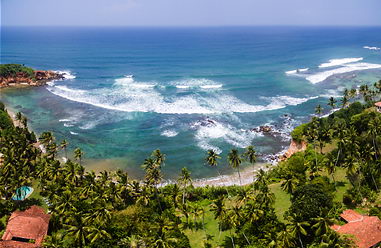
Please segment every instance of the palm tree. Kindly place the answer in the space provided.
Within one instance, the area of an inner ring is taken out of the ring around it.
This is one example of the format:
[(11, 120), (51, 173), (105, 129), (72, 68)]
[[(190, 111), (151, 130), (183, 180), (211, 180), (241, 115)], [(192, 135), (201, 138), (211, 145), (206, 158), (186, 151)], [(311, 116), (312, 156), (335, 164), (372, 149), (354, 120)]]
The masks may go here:
[(349, 101), (347, 97), (345, 96), (344, 95), (341, 99), (342, 107), (345, 108), (348, 104)]
[(164, 164), (165, 158), (165, 154), (161, 153), (162, 152), (158, 149), (154, 150), (154, 151), (151, 156), (152, 156), (156, 164), (161, 166), (162, 165)]
[(218, 164), (218, 159), (222, 158), (215, 152), (216, 151), (209, 149), (211, 150), (208, 150), (206, 159), (206, 163), (210, 166), (212, 167), (216, 167)]
[(354, 88), (352, 88), (349, 92), (349, 97), (350, 99), (355, 98), (356, 94), (357, 94), (357, 90)]
[(318, 218), (313, 218), (313, 221), (317, 222), (311, 227), (315, 229), (315, 235), (319, 237), (325, 234), (330, 231), (330, 227), (333, 223), (333, 219), (332, 219), (328, 217), (316, 217)]
[(87, 236), (87, 237), (90, 241), (90, 243), (94, 243), (99, 240), (106, 239), (111, 239), (111, 235), (105, 230), (101, 227), (103, 226), (98, 223), (95, 223), (94, 225), (89, 228), (89, 233)]
[[(216, 168), (218, 164), (218, 161), (221, 157), (213, 150), (211, 149), (207, 151), (207, 156), (205, 160), (207, 164), (213, 168), (215, 167)], [(222, 179), (221, 173), (220, 172), (217, 167), (217, 171), (220, 178)], [(226, 190), (229, 197), (230, 197), (229, 192), (227, 187), (226, 186)]]
[(74, 155), (75, 159), (76, 159), (78, 160), (80, 165), (81, 165), (82, 158), (84, 154), (82, 150), (81, 149), (77, 147), (74, 151)]
[(45, 146), (46, 146), (55, 140), (54, 139), (54, 138), (52, 133), (50, 132), (43, 132), (40, 137), (39, 139), (42, 145), (43, 144)]
[(334, 109), (336, 105), (337, 101), (334, 97), (330, 97), (329, 100), (328, 104), (326, 104), (332, 108), (330, 109)]
[(23, 117), (21, 112), (17, 112), (15, 116), (15, 120), (16, 120), (20, 123), (22, 119), (22, 117)]
[(281, 186), (284, 191), (290, 194), (293, 194), (295, 190), (299, 183), (299, 180), (291, 175), (288, 175), (285, 181), (282, 182)]
[(368, 85), (364, 84), (360, 86), (359, 93), (363, 96), (364, 100), (366, 97), (366, 95), (367, 97), (369, 93), (369, 89)]
[(306, 229), (304, 228), (310, 226), (310, 224), (308, 222), (302, 221), (301, 222), (297, 221), (294, 217), (296, 216), (290, 216), (290, 218), (289, 219), (291, 224), (289, 224), (289, 225), (291, 229), (291, 235), (297, 239), (298, 239), (302, 248), (304, 247), (303, 244), (301, 237), (302, 236), (306, 236), (308, 235)]
[(376, 138), (378, 135), (379, 128), (381, 124), (380, 118), (376, 117), (375, 118), (370, 120), (368, 123), (368, 134), (372, 139), (373, 144), (373, 148), (375, 152), (376, 161), (378, 158), (378, 146), (376, 142)]
[(186, 203), (185, 202), (185, 197), (186, 191), (188, 184), (192, 184), (192, 180), (190, 175), (191, 175), (190, 171), (186, 168), (184, 166), (181, 171), (180, 178), (178, 180), (179, 184), (183, 186), (183, 191), (182, 204)]
[(277, 247), (288, 248), (296, 247), (295, 246), (294, 239), (288, 230), (282, 230), (284, 231), (280, 231), (277, 236)]
[(318, 105), (317, 105), (315, 109), (315, 113), (320, 117), (321, 113), (322, 115), (323, 109), (320, 104)]
[(79, 213), (77, 214), (71, 212), (69, 219), (70, 223), (65, 225), (67, 229), (67, 234), (65, 235), (68, 235), (72, 237), (76, 245), (76, 246), (81, 248), (85, 246), (87, 242), (87, 237), (89, 229), (84, 217)]
[(381, 80), (379, 80), (379, 81), (374, 83), (374, 87), (378, 90), (378, 93), (381, 93)]
[(327, 170), (328, 175), (332, 175), (332, 177), (334, 185), (336, 185), (335, 177), (334, 176), (336, 169), (336, 167), (334, 159), (332, 155), (330, 154), (326, 156), (328, 157), (328, 158), (325, 164), (326, 172)]
[(64, 149), (65, 154), (65, 158), (67, 161), (67, 149), (68, 143), (66, 139), (62, 140), (62, 141), (60, 145), (61, 148)]
[(238, 175), (239, 175), (240, 185), (242, 185), (241, 177), (239, 167), (240, 169), (241, 162), (242, 162), (239, 154), (237, 149), (232, 149), (228, 155), (228, 160), (229, 164), (232, 168), (237, 169)]
[(28, 120), (26, 116), (23, 116), (21, 120), (21, 123), (24, 128), (27, 128), (27, 124)]
[(244, 156), (248, 162), (249, 161), (253, 166), (253, 173), (255, 169), (255, 165), (254, 165), (256, 161), (256, 152), (254, 146), (251, 145), (247, 147), (245, 152), (244, 155)]

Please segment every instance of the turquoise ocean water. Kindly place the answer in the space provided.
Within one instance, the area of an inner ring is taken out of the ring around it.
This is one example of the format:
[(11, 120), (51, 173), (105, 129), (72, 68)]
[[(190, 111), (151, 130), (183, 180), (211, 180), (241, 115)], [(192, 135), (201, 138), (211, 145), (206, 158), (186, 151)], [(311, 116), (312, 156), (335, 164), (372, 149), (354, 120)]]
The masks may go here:
[[(47, 130), (53, 131), (58, 140), (67, 139), (72, 149), (78, 146), (84, 150), (87, 167), (99, 170), (103, 168), (122, 168), (134, 176), (142, 176), (141, 163), (153, 150), (159, 148), (168, 156), (164, 169), (166, 178), (174, 178), (184, 166), (190, 168), (193, 177), (202, 178), (216, 175), (216, 171), (205, 166), (203, 159), (208, 148), (221, 152), (221, 170), (227, 174), (226, 152), (233, 147), (242, 148), (253, 144), (262, 155), (261, 159), (266, 160), (267, 156), (282, 151), (289, 143), (289, 133), (294, 126), (310, 119), (316, 105), (321, 104), (328, 110), (326, 103), (329, 96), (339, 96), (344, 87), (355, 87), (363, 83), (372, 83), (381, 77), (381, 27), (357, 28), (248, 27), (214, 28), (77, 28), (62, 27), (52, 28), (3, 28), (1, 35), (1, 63), (19, 63), (39, 69), (66, 71), (67, 80), (48, 83), (46, 87), (1, 90), (0, 98), (13, 109), (22, 112), (29, 118), (31, 127), (38, 133)], [(259, 134), (250, 130), (264, 124), (273, 126), (279, 133), (274, 137)]]

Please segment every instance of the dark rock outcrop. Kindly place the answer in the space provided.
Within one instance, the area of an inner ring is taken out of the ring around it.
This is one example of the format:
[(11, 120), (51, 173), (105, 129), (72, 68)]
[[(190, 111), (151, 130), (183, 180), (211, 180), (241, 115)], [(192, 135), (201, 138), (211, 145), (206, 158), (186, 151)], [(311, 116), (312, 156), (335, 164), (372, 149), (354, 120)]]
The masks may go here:
[(34, 71), (34, 77), (31, 77), (25, 73), (20, 72), (13, 76), (4, 77), (0, 77), (0, 88), (23, 85), (32, 86), (39, 86), (44, 85), (48, 82), (54, 80), (60, 80), (64, 79), (64, 75), (53, 71), (43, 71), (38, 70)]

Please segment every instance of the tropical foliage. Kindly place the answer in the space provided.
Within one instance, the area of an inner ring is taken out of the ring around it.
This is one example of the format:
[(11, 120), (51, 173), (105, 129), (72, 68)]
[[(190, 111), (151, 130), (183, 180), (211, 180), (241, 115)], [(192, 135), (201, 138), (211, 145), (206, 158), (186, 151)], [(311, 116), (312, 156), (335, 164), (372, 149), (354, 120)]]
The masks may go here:
[[(97, 174), (84, 168), (83, 160), (86, 155), (79, 147), (72, 152), (68, 151), (69, 144), (67, 140), (57, 141), (51, 132), (44, 132), (38, 138), (28, 130), (26, 118), (20, 113), (16, 115), (18, 126), (14, 125), (3, 105), (0, 110), (0, 143), (2, 158), (0, 165), (0, 219), (2, 224), (15, 209), (24, 209), (33, 204), (43, 205), (52, 216), (48, 236), (44, 244), (48, 247), (191, 247), (193, 233), (201, 233), (203, 242), (194, 247), (353, 247), (351, 240), (334, 232), (329, 226), (339, 220), (338, 216), (344, 208), (366, 207), (370, 213), (381, 216), (378, 202), (381, 183), (380, 147), (381, 141), (381, 115), (373, 107), (374, 101), (378, 99), (381, 87), (381, 81), (372, 86), (361, 86), (359, 90), (346, 90), (342, 100), (329, 99), (327, 111), (332, 111), (340, 101), (342, 108), (326, 117), (321, 117), (324, 111), (323, 105), (316, 108), (316, 114), (311, 121), (296, 128), (292, 134), (295, 141), (309, 143), (306, 151), (300, 152), (268, 171), (260, 170), (255, 176), (255, 180), (251, 185), (223, 187), (194, 187), (190, 171), (186, 168), (182, 169), (177, 180), (167, 184), (163, 181), (162, 169), (167, 158), (160, 150), (156, 150), (141, 163), (145, 173), (144, 180), (134, 180), (124, 171), (104, 171)], [(252, 145), (243, 150), (232, 149), (227, 155), (229, 165), (238, 171), (239, 181), (234, 184), (242, 185), (240, 166), (256, 163), (257, 153)], [(272, 189), (274, 181), (290, 196), (290, 207), (280, 217), (276, 210), (277, 196)], [(34, 187), (39, 193), (39, 197), (19, 202), (10, 199), (17, 188), (25, 185)], [(338, 202), (338, 188), (342, 182), (333, 176), (337, 170), (344, 171), (350, 186)], [(221, 155), (210, 149), (205, 156), (205, 164), (219, 171)], [(58, 161), (58, 153), (64, 154), (64, 161)], [(5, 228), (0, 223), (0, 230)]]

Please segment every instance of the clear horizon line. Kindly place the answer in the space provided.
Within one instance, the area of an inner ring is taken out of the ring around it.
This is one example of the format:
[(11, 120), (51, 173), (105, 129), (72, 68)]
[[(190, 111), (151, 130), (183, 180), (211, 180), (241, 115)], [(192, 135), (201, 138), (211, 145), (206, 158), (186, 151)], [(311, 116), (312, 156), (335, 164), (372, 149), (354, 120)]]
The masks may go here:
[(251, 24), (249, 25), (1, 25), (1, 28), (27, 27), (71, 27), (71, 28), (75, 27), (82, 28), (86, 27), (91, 28), (105, 28), (109, 27), (120, 28), (219, 28), (242, 27), (313, 27), (311, 28), (322, 27), (332, 28), (339, 27), (381, 27), (381, 24), (377, 25), (354, 25), (350, 24), (336, 25), (322, 25), (318, 24), (308, 25), (286, 24), (275, 24), (277, 25), (269, 24)]

